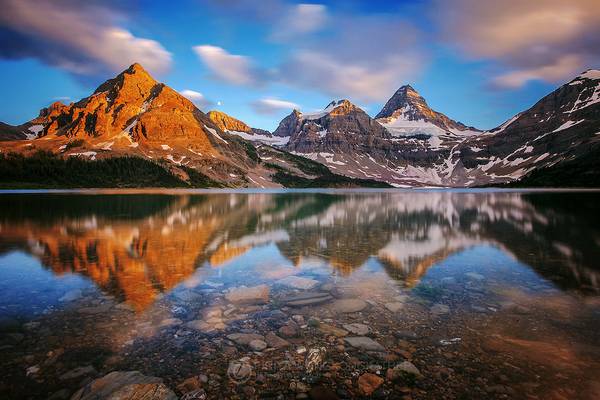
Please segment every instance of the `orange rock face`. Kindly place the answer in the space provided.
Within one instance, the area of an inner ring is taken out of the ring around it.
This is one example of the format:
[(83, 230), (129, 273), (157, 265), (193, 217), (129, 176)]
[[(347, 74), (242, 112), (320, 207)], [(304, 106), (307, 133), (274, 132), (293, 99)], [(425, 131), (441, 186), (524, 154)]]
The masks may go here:
[(67, 107), (60, 103), (55, 103), (41, 112), (38, 123), (46, 124), (43, 135), (63, 135), (70, 138), (101, 138), (105, 140), (116, 138), (123, 138), (133, 142), (151, 142), (182, 139), (191, 140), (200, 148), (209, 154), (217, 153), (209, 138), (210, 130), (214, 128), (209, 119), (188, 100), (167, 86), (156, 81), (138, 64), (134, 64), (124, 72), (100, 85), (92, 95)]
[(215, 125), (217, 125), (221, 130), (226, 131), (251, 132), (251, 128), (247, 124), (224, 113), (219, 111), (210, 111), (207, 115)]

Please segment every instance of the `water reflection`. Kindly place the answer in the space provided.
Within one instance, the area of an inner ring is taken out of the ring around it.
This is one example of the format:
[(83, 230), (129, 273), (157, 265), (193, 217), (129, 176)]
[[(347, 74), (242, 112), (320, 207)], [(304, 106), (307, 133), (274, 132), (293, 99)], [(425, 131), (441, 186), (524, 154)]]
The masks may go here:
[(400, 192), (396, 193), (308, 193), (169, 195), (95, 195), (67, 194), (6, 195), (0, 197), (0, 256), (20, 251), (33, 256), (56, 275), (75, 273), (89, 278), (103, 291), (126, 301), (137, 310), (146, 309), (162, 293), (168, 292), (193, 275), (198, 269), (219, 270), (220, 274), (239, 268), (263, 269), (262, 278), (280, 278), (286, 274), (284, 268), (319, 263), (326, 265), (333, 274), (348, 277), (369, 262), (379, 263), (390, 277), (409, 288), (419, 282), (431, 266), (463, 250), (482, 244), (495, 246), (523, 263), (562, 289), (595, 294), (600, 290), (600, 271), (595, 261), (600, 258), (600, 222), (595, 208), (600, 197), (594, 193), (506, 193)]

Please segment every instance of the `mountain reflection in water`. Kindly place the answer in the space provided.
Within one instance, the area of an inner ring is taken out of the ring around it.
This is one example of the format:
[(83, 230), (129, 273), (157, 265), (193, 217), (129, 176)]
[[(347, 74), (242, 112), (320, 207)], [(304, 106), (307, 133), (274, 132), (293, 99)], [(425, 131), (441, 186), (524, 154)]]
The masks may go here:
[(300, 267), (307, 262), (319, 262), (328, 266), (333, 274), (348, 276), (371, 260), (380, 263), (390, 277), (409, 287), (414, 286), (431, 266), (468, 248), (482, 244), (491, 245), (512, 256), (561, 288), (586, 294), (600, 292), (600, 271), (595, 261), (600, 258), (600, 222), (596, 209), (600, 196), (596, 193), (540, 193), (419, 191), (415, 192), (325, 192), (184, 194), (124, 194), (120, 195), (60, 194), (14, 194), (0, 196), (0, 255), (16, 251), (28, 253), (57, 275), (74, 273), (89, 277), (103, 291), (127, 302), (139, 311), (151, 305), (160, 294), (170, 291), (202, 268), (229, 268), (243, 256), (266, 247), (286, 259), (289, 265)]

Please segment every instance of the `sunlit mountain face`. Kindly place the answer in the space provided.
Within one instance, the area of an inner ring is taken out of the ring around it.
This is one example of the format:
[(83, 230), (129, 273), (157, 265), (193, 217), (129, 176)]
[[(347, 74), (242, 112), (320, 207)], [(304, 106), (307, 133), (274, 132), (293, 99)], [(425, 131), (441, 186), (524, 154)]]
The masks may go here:
[[(140, 311), (152, 304), (159, 295), (167, 293), (194, 276), (196, 271), (215, 271), (227, 277), (229, 269), (260, 270), (265, 279), (300, 273), (308, 266), (320, 265), (333, 275), (349, 276), (366, 265), (377, 265), (402, 285), (414, 287), (432, 266), (473, 247), (492, 246), (525, 264), (560, 287), (586, 293), (600, 290), (600, 271), (590, 261), (599, 258), (600, 226), (587, 211), (599, 199), (597, 195), (514, 193), (456, 193), (440, 191), (426, 194), (417, 192), (341, 194), (313, 193), (189, 195), (16, 195), (2, 198), (0, 239), (2, 255), (20, 251), (37, 259), (41, 265), (57, 276), (74, 273), (88, 278), (105, 293), (116, 296)], [(255, 258), (258, 254), (271, 260), (266, 267)], [(573, 202), (579, 203), (576, 213), (568, 205)]]

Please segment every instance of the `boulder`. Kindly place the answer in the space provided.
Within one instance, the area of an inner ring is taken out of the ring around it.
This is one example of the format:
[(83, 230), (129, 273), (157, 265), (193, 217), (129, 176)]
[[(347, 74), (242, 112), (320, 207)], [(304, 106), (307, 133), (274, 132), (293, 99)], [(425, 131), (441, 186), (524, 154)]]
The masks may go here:
[(71, 398), (71, 400), (99, 400), (103, 399), (118, 400), (177, 400), (175, 393), (162, 383), (162, 378), (145, 376), (138, 371), (114, 371), (104, 376), (89, 383), (77, 391)]

